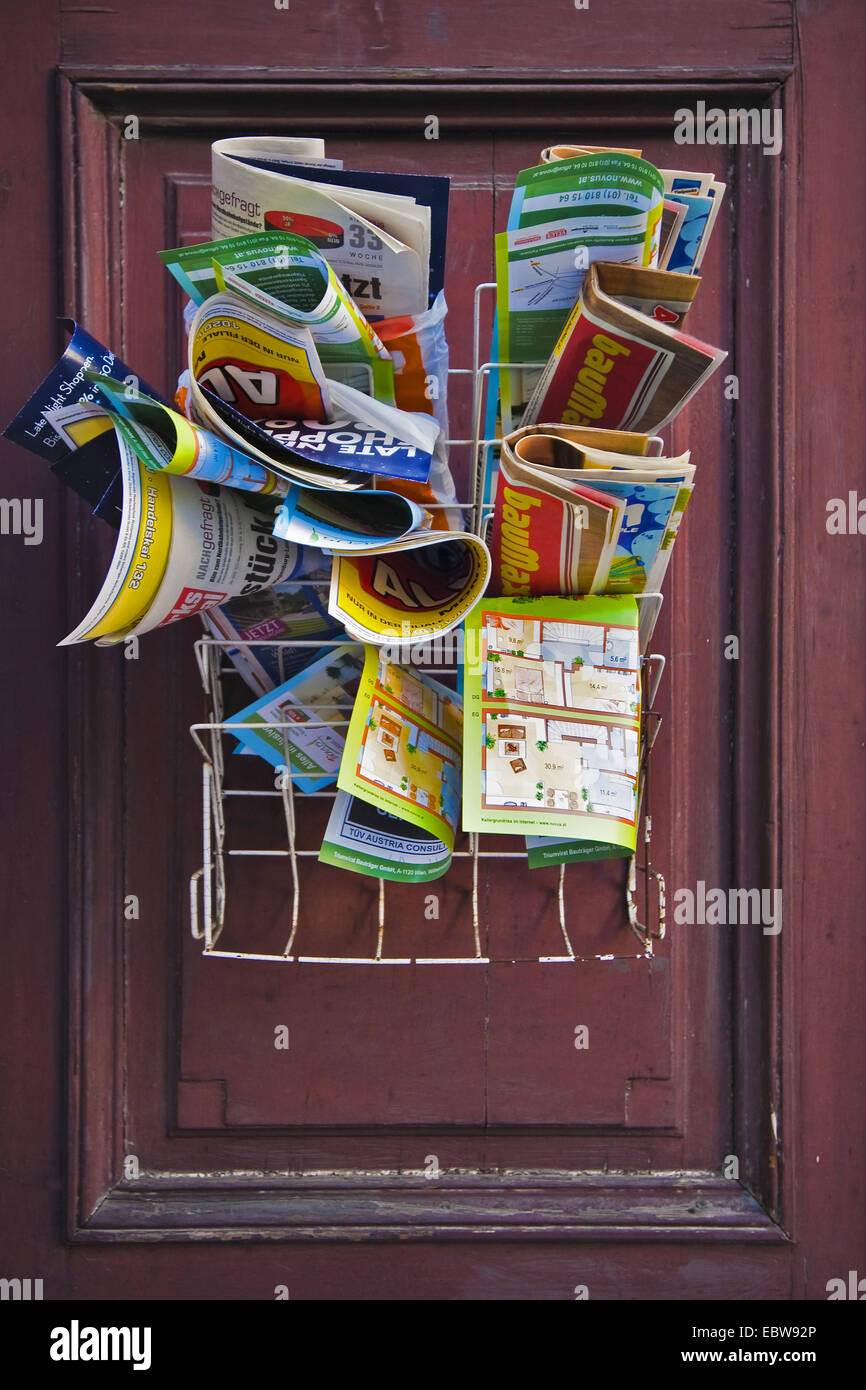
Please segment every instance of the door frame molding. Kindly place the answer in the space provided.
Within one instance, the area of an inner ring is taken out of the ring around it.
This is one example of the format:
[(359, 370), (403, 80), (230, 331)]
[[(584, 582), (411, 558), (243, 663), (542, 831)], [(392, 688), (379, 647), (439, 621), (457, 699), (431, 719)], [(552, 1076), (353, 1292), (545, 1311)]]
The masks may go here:
[[(182, 1173), (123, 1178), (123, 1124), (127, 1103), (121, 1059), (125, 1038), (122, 856), (93, 855), (90, 848), (114, 843), (126, 811), (99, 710), (123, 708), (122, 671), (107, 669), (95, 691), (81, 652), (70, 653), (69, 770), (70, 802), (69, 919), (69, 1030), (67, 1235), (71, 1241), (417, 1239), (787, 1241), (790, 1166), (781, 1184), (783, 1133), (791, 1136), (792, 1108), (780, 1102), (783, 1057), (790, 1066), (793, 1040), (783, 1028), (781, 954), (777, 937), (736, 949), (732, 1007), (735, 1023), (735, 1144), (740, 1160), (739, 1182), (706, 1172), (646, 1175), (521, 1171), (444, 1175), (435, 1185), (394, 1173), (353, 1171), (340, 1176), (219, 1174), (212, 1181)], [(434, 97), (442, 129), (546, 129), (592, 123), (601, 133), (651, 123), (670, 129), (672, 104), (716, 97), (723, 106), (780, 101), (787, 71), (755, 80), (645, 83), (557, 81), (343, 81), (253, 82), (208, 70), (207, 81), (143, 80), (133, 72), (99, 75), (59, 71), (60, 148), (74, 151), (74, 161), (64, 161), (62, 232), (67, 308), (85, 310), (91, 331), (123, 346), (122, 304), (103, 269), (119, 263), (120, 231), (114, 190), (121, 175), (121, 133), (124, 115), (135, 111), (142, 131), (171, 131), (315, 127), (325, 133), (358, 126), (358, 101), (376, 101), (363, 121), (377, 131), (423, 119)], [(737, 708), (760, 708), (763, 720), (738, 721), (731, 741), (735, 785), (742, 793), (730, 811), (736, 865), (749, 883), (778, 883), (780, 869), (797, 862), (797, 843), (782, 855), (782, 834), (796, 841), (797, 827), (781, 815), (783, 782), (782, 733), (795, 699), (784, 669), (777, 554), (782, 533), (782, 422), (792, 417), (779, 351), (768, 356), (745, 314), (737, 320), (732, 360), (741, 379), (761, 384), (773, 417), (759, 424), (756, 407), (735, 437), (737, 478), (749, 478), (756, 447), (769, 459), (765, 520), (777, 544), (737, 551), (738, 591), (750, 597), (740, 616), (764, 659), (737, 671)], [(736, 270), (748, 265), (767, 226), (778, 249), (783, 211), (793, 218), (796, 152), (786, 151), (787, 202), (781, 169), (762, 167), (760, 151), (740, 151), (734, 208)], [(70, 504), (69, 550), (82, 558), (71, 602), (98, 574), (100, 559), (87, 560), (85, 507)], [(777, 348), (796, 308), (783, 300), (778, 267), (769, 286), (771, 334)], [(743, 212), (757, 182), (770, 198), (759, 228)], [(739, 486), (734, 503), (737, 522), (746, 519), (747, 494)], [(736, 1005), (749, 996), (748, 1015)]]

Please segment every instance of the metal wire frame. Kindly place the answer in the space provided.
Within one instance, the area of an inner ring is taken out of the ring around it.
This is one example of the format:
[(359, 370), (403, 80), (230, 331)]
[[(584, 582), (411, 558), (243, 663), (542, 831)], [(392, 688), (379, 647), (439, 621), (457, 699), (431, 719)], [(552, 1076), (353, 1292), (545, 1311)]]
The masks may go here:
[[(318, 650), (347, 645), (345, 639), (306, 639), (242, 641), (204, 637), (195, 642), (195, 655), (211, 718), (189, 727), (202, 758), (202, 865), (190, 878), (190, 921), (193, 938), (204, 941), (203, 955), (226, 958), (303, 964), (400, 965), (487, 965), (492, 959), (482, 951), (479, 902), (479, 861), (527, 860), (525, 852), (481, 849), (477, 832), (468, 834), (468, 848), (454, 851), (451, 858), (472, 860), (472, 951), (466, 955), (437, 957), (388, 956), (383, 952), (386, 917), (385, 879), (378, 879), (376, 946), (369, 956), (330, 956), (294, 953), (300, 921), (301, 898), (300, 859), (318, 856), (318, 851), (297, 848), (293, 779), (304, 774), (291, 772), (287, 736), (290, 720), (259, 725), (282, 732), (285, 766), (275, 791), (226, 787), (223, 734), (247, 725), (224, 718), (222, 676), (234, 670), (224, 659), (225, 649), (240, 647), (312, 647)], [(556, 895), (559, 926), (565, 953), (526, 958), (537, 964), (572, 964), (648, 957), (665, 934), (665, 885), (663, 876), (651, 863), (652, 821), (649, 793), (650, 756), (662, 718), (653, 707), (666, 658), (646, 651), (663, 601), (660, 592), (636, 595), (641, 610), (640, 639), (643, 698), (639, 777), (638, 824), (643, 813), (642, 863), (635, 853), (628, 861), (625, 896), (628, 925), (642, 948), (639, 952), (581, 955), (575, 951), (567, 926), (565, 864), (560, 865)], [(290, 928), (285, 948), (280, 954), (219, 949), (218, 943), (226, 922), (226, 858), (288, 858), (292, 890)], [(474, 304), (473, 368), (449, 368), (449, 376), (473, 375), (473, 436), (468, 439), (448, 439), (449, 446), (470, 446), (470, 500), (438, 505), (468, 513), (475, 534), (486, 534), (492, 510), (484, 505), (483, 480), (490, 458), (500, 441), (483, 436), (482, 422), (485, 400), (493, 372), (542, 368), (544, 363), (481, 362), (481, 295), (496, 288), (495, 281), (476, 286)], [(225, 800), (229, 797), (280, 797), (286, 826), (287, 849), (274, 850), (226, 848)], [(348, 720), (306, 721), (306, 728), (348, 726)], [(637, 873), (644, 874), (642, 913), (638, 906)], [(457, 668), (419, 665), (419, 669), (434, 669), (439, 676)], [(334, 791), (318, 791), (305, 796), (333, 798)], [(651, 884), (656, 886), (656, 906), (653, 914)], [(311, 580), (298, 580), (298, 586), (310, 587)], [(340, 707), (320, 705), (322, 712)]]

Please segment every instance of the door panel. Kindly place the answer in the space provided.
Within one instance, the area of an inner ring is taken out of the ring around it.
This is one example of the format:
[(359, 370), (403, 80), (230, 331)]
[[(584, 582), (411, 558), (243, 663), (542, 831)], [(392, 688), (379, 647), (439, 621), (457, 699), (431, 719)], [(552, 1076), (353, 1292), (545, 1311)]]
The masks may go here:
[[(184, 877), (200, 863), (199, 770), (185, 727), (205, 714), (190, 654), (195, 634), (181, 629), (153, 635), (136, 663), (120, 663), (117, 653), (85, 653), (83, 661), (115, 660), (124, 694), (126, 739), (118, 728), (117, 767), (124, 766), (127, 834), (124, 890), (148, 883), (154, 861), (171, 865), (146, 911), (158, 918), (165, 959), (148, 931), (126, 932), (124, 973), (129, 1028), (149, 1046), (129, 1049), (125, 1151), (136, 1153), (150, 1172), (171, 1161), (161, 1104), (176, 1116), (177, 1136), (203, 1128), (224, 1133), (227, 1154), (243, 1131), (291, 1131), (293, 1161), (302, 1164), (333, 1128), (354, 1132), (341, 1166), (399, 1152), (410, 1167), (420, 1167), (426, 1150), (446, 1143), (459, 1168), (480, 1168), (495, 1134), (497, 1160), (512, 1165), (549, 1161), (580, 1169), (600, 1154), (609, 1166), (638, 1167), (649, 1147), (660, 1165), (716, 1171), (731, 1148), (732, 1022), (729, 1006), (731, 942), (718, 933), (672, 932), (653, 959), (640, 959), (625, 916), (623, 863), (571, 867), (565, 877), (566, 919), (578, 956), (612, 955), (614, 960), (544, 966), (537, 958), (560, 953), (556, 870), (530, 873), (519, 860), (480, 861), (479, 928), (490, 966), (352, 967), (202, 960), (187, 931)], [(692, 446), (701, 481), (669, 576), (667, 608), (657, 644), (671, 656), (662, 695), (665, 722), (653, 759), (654, 853), (671, 885), (693, 881), (726, 882), (730, 871), (728, 710), (733, 684), (717, 657), (731, 622), (732, 559), (726, 518), (735, 464), (729, 445), (731, 415), (719, 383), (694, 404), (671, 447)], [(154, 253), (158, 247), (207, 237), (209, 142), (224, 130), (209, 118), (205, 86), (178, 128), (174, 91), (168, 86), (138, 140), (118, 141), (110, 94), (81, 89), (72, 98), (103, 126), (101, 146), (122, 168), (123, 207), (105, 204), (123, 271), (122, 349), (143, 374), (169, 392), (180, 365), (179, 297)], [(473, 286), (491, 277), (494, 210), (501, 221), (516, 171), (538, 157), (538, 137), (512, 128), (509, 101), (488, 100), (489, 134), (472, 128), (470, 101), (459, 146), (403, 135), (392, 111), (371, 117), (365, 140), (329, 139), (329, 151), (361, 167), (454, 169), (446, 287), (452, 365), (471, 364)], [(305, 860), (301, 867), (302, 911), (296, 954), (371, 953), (377, 927), (376, 885)], [(469, 955), (472, 945), (470, 864), (459, 861), (437, 889), (439, 921), (425, 919), (426, 888), (387, 885), (385, 955)], [(280, 951), (290, 933), (290, 877), (285, 859), (240, 860), (229, 863), (226, 949)], [(652, 95), (633, 97), (629, 125), (616, 134), (614, 93), (573, 114), (566, 128), (577, 137), (638, 140), (660, 161), (665, 150)], [(721, 344), (731, 340), (732, 282), (723, 249), (729, 228), (727, 213), (720, 226), (695, 331)], [(229, 842), (238, 848), (286, 846), (280, 801), (243, 799), (228, 810)], [(329, 802), (299, 799), (299, 846), (313, 849), (321, 836)], [(148, 1080), (165, 1022), (177, 1029), (164, 1101)], [(267, 768), (229, 757), (232, 781), (272, 789)], [(452, 402), (452, 436), (469, 433), (468, 382)], [(715, 152), (717, 169), (737, 199), (739, 169)], [(682, 1039), (689, 1032), (700, 1061), (699, 1084), (693, 1086)], [(282, 1023), (291, 1030), (289, 1052), (274, 1050), (274, 1029)], [(422, 1126), (437, 1137), (420, 1145), (396, 1135)], [(468, 497), (465, 449), (455, 463), (460, 496)], [(713, 575), (689, 605), (695, 566)], [(167, 1019), (156, 1006), (165, 972), (171, 982)], [(520, 850), (520, 842), (483, 836), (484, 848)], [(226, 700), (248, 702), (240, 682), (228, 680)], [(589, 1029), (589, 1049), (574, 1047), (577, 1027)], [(165, 763), (152, 757), (155, 746), (172, 750)]]
[[(489, 967), (359, 968), (203, 961), (185, 944), (179, 1080), (188, 1096), (193, 1082), (220, 1083), (224, 1127), (259, 1126), (550, 1126), (676, 1129), (682, 1118), (675, 1100), (682, 1073), (671, 1074), (673, 1011), (667, 958), (541, 966), (537, 957), (561, 953), (556, 910), (557, 870), (530, 874), (520, 862), (481, 862), (480, 898), (482, 949), (499, 963)], [(208, 142), (170, 135), (125, 142), (121, 148), (125, 196), (122, 227), (127, 352), (169, 391), (177, 362), (166, 379), (161, 344), (177, 341), (178, 295), (164, 292), (162, 265), (147, 251), (161, 234), (173, 244), (209, 236)], [(452, 191), (447, 282), (452, 363), (471, 363), (473, 286), (491, 277), (494, 189), (510, 188), (517, 170), (537, 157), (537, 140), (510, 133), (462, 141), (459, 162), (448, 142), (409, 140), (385, 130), (364, 141), (331, 141), (327, 147), (351, 165), (413, 169), (422, 152), (431, 171), (459, 166)], [(301, 863), (302, 914), (295, 954), (372, 954), (377, 922), (377, 886), (306, 860)], [(436, 890), (439, 921), (424, 918), (429, 887), (389, 884), (386, 893), (386, 955), (472, 954), (469, 866), (460, 861)], [(280, 952), (290, 932), (291, 884), (285, 860), (230, 861), (225, 949)], [(567, 918), (578, 954), (636, 955), (624, 908), (624, 866), (617, 862), (569, 869), (566, 879)], [(243, 799), (229, 805), (228, 841), (238, 848), (286, 848), (280, 800)], [(329, 801), (298, 798), (299, 846), (312, 850), (322, 837)], [(273, 789), (268, 769), (229, 758), (229, 782)], [(729, 1090), (730, 1039), (722, 1025), (707, 1070)], [(139, 804), (136, 771), (153, 783), (152, 759), (127, 750), (128, 804)], [(147, 649), (126, 682), (128, 701), (151, 701)], [(710, 308), (708, 336), (723, 342), (730, 333), (719, 314), (727, 299), (723, 280)], [(452, 437), (470, 433), (468, 391), (451, 401)], [(719, 532), (712, 488), (700, 522), (706, 532)], [(291, 1030), (289, 1054), (273, 1049), (274, 1030), (282, 1022)], [(486, 850), (520, 851), (520, 840), (483, 837)], [(703, 1166), (714, 1167), (720, 1140), (704, 1133)], [(460, 497), (469, 497), (465, 449), (455, 466)], [(709, 426), (723, 433), (726, 413), (717, 390)], [(659, 746), (658, 806), (666, 794), (665, 742)], [(247, 704), (245, 686), (228, 678), (226, 700)], [(481, 1135), (462, 1149), (465, 1167), (479, 1162)], [(712, 472), (729, 474), (733, 463), (727, 451), (712, 458)], [(195, 639), (188, 631), (158, 638), (183, 650)], [(195, 756), (182, 757), (190, 791), (196, 786)], [(575, 1027), (589, 1028), (589, 1050), (575, 1049)], [(132, 845), (149, 857), (159, 851), (135, 834)], [(173, 918), (185, 940), (183, 898)], [(157, 301), (166, 304), (166, 318), (143, 309)], [(139, 353), (137, 325), (145, 318), (147, 335)], [(179, 810), (163, 824), (185, 823)], [(163, 789), (186, 800), (186, 788)]]
[[(864, 1137), (845, 1087), (863, 1028), (862, 875), (850, 838), (863, 802), (849, 673), (863, 666), (863, 635), (835, 617), (840, 571), (854, 612), (864, 572), (856, 537), (827, 538), (824, 498), (858, 486), (862, 362), (851, 333), (839, 349), (813, 326), (832, 301), (843, 341), (857, 295), (857, 264), (833, 240), (834, 190), (845, 185), (855, 225), (863, 195), (846, 173), (856, 163), (864, 37), (856, 4), (729, 3), (535, 7), (532, 26), (519, 8), (345, 4), (280, 12), (227, 0), (143, 6), (120, 0), (109, 10), (50, 4), (7, 25), (13, 98), (31, 113), (0, 184), (21, 271), (7, 283), (9, 321), (24, 330), (6, 377), (11, 411), (57, 352), (52, 313), (68, 307), (166, 390), (180, 362), (179, 299), (154, 252), (207, 233), (208, 143), (241, 130), (323, 133), (351, 167), (426, 168), (454, 175), (447, 286), (452, 362), (469, 365), (472, 286), (490, 275), (491, 230), (503, 226), (513, 177), (554, 133), (642, 143), (650, 157), (673, 164), (672, 112), (701, 98), (726, 107), (781, 103), (786, 123), (781, 161), (748, 148), (683, 150), (730, 185), (692, 321), (693, 332), (730, 348), (740, 399), (726, 402), (719, 377), (690, 406), (670, 442), (694, 448), (699, 480), (666, 584), (666, 607), (654, 644), (670, 658), (659, 698), (666, 719), (653, 758), (654, 857), (669, 886), (784, 883), (785, 925), (780, 939), (672, 924), (654, 959), (540, 967), (533, 958), (559, 949), (555, 875), (482, 863), (478, 914), (491, 967), (319, 968), (203, 960), (186, 924), (186, 878), (201, 858), (199, 769), (186, 727), (204, 713), (188, 631), (150, 634), (137, 664), (109, 652), (51, 653), (101, 583), (111, 538), (46, 480), (46, 543), (38, 553), (2, 537), (8, 592), (27, 595), (8, 612), (12, 747), (4, 842), (10, 845), (7, 960), (14, 1034), (6, 1075), (32, 1081), (3, 1163), (20, 1194), (3, 1224), (22, 1270), (46, 1271), (46, 1296), (267, 1297), (288, 1278), (293, 1297), (570, 1297), (579, 1277), (596, 1297), (824, 1297), (825, 1280), (856, 1265), (864, 1228), (856, 1188)], [(324, 949), (368, 949), (377, 927), (373, 886), (305, 864), (303, 930)], [(439, 922), (427, 922), (411, 889), (387, 890), (388, 949), (462, 951), (471, 932), (469, 865), (459, 864), (442, 887)], [(618, 953), (631, 939), (622, 914), (617, 865), (567, 871), (568, 926), (579, 954)], [(227, 940), (271, 951), (285, 943), (287, 866), (262, 861), (234, 875)], [(4, 447), (8, 495), (34, 489), (30, 465)], [(65, 264), (62, 296), (44, 260), (62, 182), (57, 249)], [(281, 843), (264, 807), (244, 827)], [(321, 830), (322, 803), (302, 818), (309, 845)], [(467, 418), (468, 386), (455, 384), (454, 421)], [(122, 141), (125, 114), (140, 116), (141, 140)], [(292, 1029), (288, 1053), (272, 1049), (275, 1024)], [(426, 114), (440, 115), (440, 141), (422, 140)], [(740, 635), (740, 661), (722, 658), (727, 633)], [(62, 1061), (67, 1061), (67, 1123), (60, 1133)], [(721, 1177), (726, 1154), (739, 1157), (739, 1183)], [(140, 920), (123, 920), (122, 901), (140, 896)], [(422, 1176), (432, 1153), (443, 1172), (438, 1184)], [(577, 1024), (589, 1027), (589, 1050), (572, 1046)], [(62, 65), (58, 125), (51, 84)]]

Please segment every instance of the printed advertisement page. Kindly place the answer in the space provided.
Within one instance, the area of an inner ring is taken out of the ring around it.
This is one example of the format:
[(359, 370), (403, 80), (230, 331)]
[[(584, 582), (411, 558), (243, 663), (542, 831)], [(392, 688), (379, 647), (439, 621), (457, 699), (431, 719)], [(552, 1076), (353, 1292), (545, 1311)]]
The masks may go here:
[(264, 161), (226, 149), (225, 142), (215, 142), (212, 153), (212, 230), (214, 238), (222, 239), (253, 231), (290, 230), (316, 243), (365, 316), (386, 318), (401, 314), (421, 312), (428, 307), (428, 275), (430, 240), (430, 209), (415, 206), (414, 200), (382, 194), (364, 194), (363, 189), (333, 189), (286, 175), (275, 168), (261, 167)]
[(522, 418), (524, 426), (542, 420), (614, 429), (655, 432), (670, 421), (727, 356), (725, 352), (690, 337), (654, 317), (644, 314), (611, 291), (620, 284), (614, 268), (601, 264), (590, 267), (579, 296)]
[(302, 792), (318, 791), (334, 782), (343, 752), (347, 720), (355, 700), (363, 667), (363, 653), (356, 645), (344, 644), (329, 650), (326, 654), (270, 693), (228, 718), (227, 722), (243, 747), (263, 758), (278, 770), (289, 770), (294, 788)]
[(309, 240), (289, 233), (270, 232), (211, 244), (217, 288), (247, 298), (286, 319), (292, 326), (309, 328), (322, 363), (359, 361), (370, 366), (374, 397), (387, 403), (394, 404), (394, 368), (389, 352), (363, 316), (329, 264)]
[(338, 790), (323, 841), (318, 861), (356, 872), (395, 881), (410, 882), (425, 882), (438, 878), (446, 872), (451, 862), (451, 850), (437, 836), (360, 798)]
[(289, 482), (252, 458), (233, 449), (207, 430), (194, 425), (176, 412), (138, 391), (107, 379), (92, 376), (98, 399), (139, 459), (151, 469), (210, 482), (227, 484), (240, 490), (284, 496), (289, 488)]
[(637, 606), (633, 597), (592, 596), (577, 598), (487, 599), (477, 606), (466, 622), (465, 710), (463, 828), (469, 831), (519, 832), (615, 845), (630, 853), (635, 849), (638, 802), (640, 691)]
[(375, 644), (407, 645), (446, 633), (458, 624), (486, 590), (492, 562), (485, 543), (475, 536), (428, 532), (406, 538), (400, 549), (369, 555), (335, 554), (328, 611), (358, 640)]
[(459, 818), (463, 721), (460, 697), (430, 677), (393, 663), (373, 647), (367, 647), (362, 678), (351, 719), (337, 787), (435, 835), (452, 851)]
[(502, 234), (497, 264), (498, 306), (503, 360), (517, 362), (545, 359), (552, 350), (564, 322), (576, 300), (585, 271), (593, 261), (620, 261), (639, 266), (656, 266), (664, 190), (662, 175), (650, 162), (624, 153), (604, 152), (539, 165), (518, 174), (506, 233)]

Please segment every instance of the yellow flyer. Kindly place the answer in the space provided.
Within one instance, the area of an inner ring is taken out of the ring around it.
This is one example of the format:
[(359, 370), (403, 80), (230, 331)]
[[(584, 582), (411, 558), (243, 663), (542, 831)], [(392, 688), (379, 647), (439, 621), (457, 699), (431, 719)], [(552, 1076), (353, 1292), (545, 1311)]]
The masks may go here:
[(126, 440), (118, 434), (117, 439), (123, 485), (123, 511), (114, 554), (102, 588), (87, 615), (59, 645), (63, 646), (125, 632), (139, 623), (150, 609), (162, 585), (168, 562), (173, 531), (173, 502), (169, 476), (147, 469), (135, 456)]
[(459, 819), (463, 720), (460, 696), (427, 676), (390, 662), (370, 645), (365, 650), (365, 662), (344, 749), (338, 780), (338, 788), (436, 836), (451, 851)]
[(348, 632), (359, 640), (380, 645), (408, 645), (446, 633), (456, 626), (483, 594), (489, 581), (491, 562), (485, 542), (469, 534), (426, 532), (405, 538), (398, 546), (368, 555), (335, 554), (328, 612), (344, 624)]
[(201, 393), (203, 387), (248, 420), (283, 416), (294, 419), (322, 421), (329, 418), (330, 400), (324, 375), (309, 329), (293, 327), (267, 311), (249, 304), (232, 294), (214, 294), (197, 311), (189, 334), (189, 366), (195, 405), (207, 424), (215, 423), (226, 434), (225, 424)]

